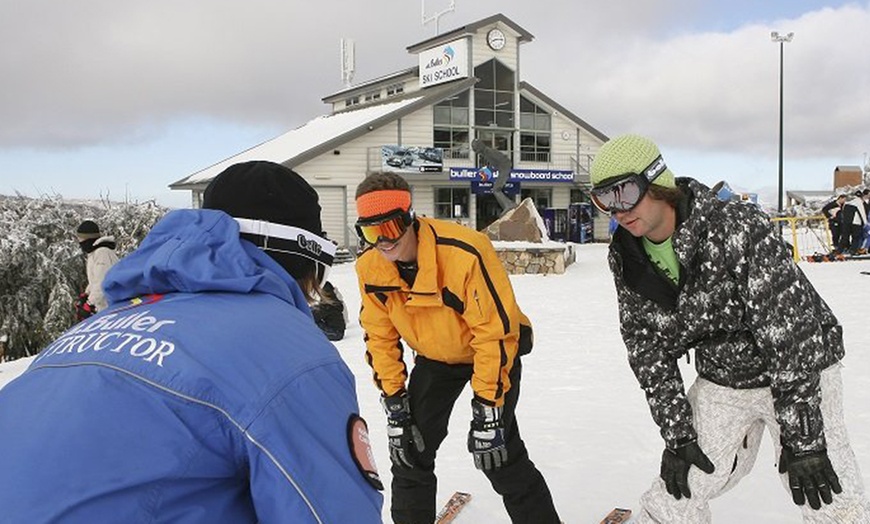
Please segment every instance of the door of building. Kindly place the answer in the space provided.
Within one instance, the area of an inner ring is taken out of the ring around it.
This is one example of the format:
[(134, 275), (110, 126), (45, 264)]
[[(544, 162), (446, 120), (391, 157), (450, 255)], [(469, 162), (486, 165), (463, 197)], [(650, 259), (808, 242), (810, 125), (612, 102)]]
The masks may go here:
[(488, 193), (486, 194), (480, 194), (476, 195), (476, 226), (477, 230), (482, 230), (488, 226), (493, 222), (500, 217), (502, 213), (502, 209), (494, 194)]

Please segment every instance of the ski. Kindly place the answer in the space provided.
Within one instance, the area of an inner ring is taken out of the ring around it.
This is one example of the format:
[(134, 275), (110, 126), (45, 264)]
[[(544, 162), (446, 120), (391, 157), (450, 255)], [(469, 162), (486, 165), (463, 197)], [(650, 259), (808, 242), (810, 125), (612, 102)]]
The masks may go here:
[(455, 492), (450, 498), (437, 515), (435, 520), (435, 524), (447, 524), (453, 521), (463, 508), (471, 499), (471, 494), (463, 492)]
[(627, 523), (632, 513), (630, 509), (619, 508), (615, 508), (602, 520), (600, 524), (616, 524)]

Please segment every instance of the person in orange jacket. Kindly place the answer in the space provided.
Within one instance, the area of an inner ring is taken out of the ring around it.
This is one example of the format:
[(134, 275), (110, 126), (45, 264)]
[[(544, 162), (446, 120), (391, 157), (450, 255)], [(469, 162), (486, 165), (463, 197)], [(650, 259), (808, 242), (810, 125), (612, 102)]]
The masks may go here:
[[(390, 456), (393, 466), (391, 518), (398, 524), (431, 524), (435, 518), (436, 478), (434, 470), (436, 451), (447, 434), (448, 420), (455, 402), (469, 380), (474, 394), (468, 444), (476, 467), (482, 470), (501, 497), (513, 523), (560, 523), (547, 483), (529, 457), (515, 418), (522, 366), (520, 357), (532, 350), (532, 325), (517, 305), (510, 281), (487, 236), (453, 222), (414, 216), (409, 185), (399, 174), (383, 172), (369, 175), (356, 189), (357, 233), (370, 248), (358, 257), (356, 267), (362, 299), (360, 321), (365, 333), (366, 353), (387, 416)], [(413, 352), (413, 366), (409, 373), (405, 358), (405, 343)]]

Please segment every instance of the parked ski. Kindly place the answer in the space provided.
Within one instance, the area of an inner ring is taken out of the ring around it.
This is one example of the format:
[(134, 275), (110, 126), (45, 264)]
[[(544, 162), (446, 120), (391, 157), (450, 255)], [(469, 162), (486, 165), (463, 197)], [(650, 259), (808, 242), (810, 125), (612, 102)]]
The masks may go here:
[(453, 521), (455, 518), (468, 503), (471, 499), (471, 494), (463, 492), (455, 492), (437, 515), (435, 520), (435, 524), (447, 524)]

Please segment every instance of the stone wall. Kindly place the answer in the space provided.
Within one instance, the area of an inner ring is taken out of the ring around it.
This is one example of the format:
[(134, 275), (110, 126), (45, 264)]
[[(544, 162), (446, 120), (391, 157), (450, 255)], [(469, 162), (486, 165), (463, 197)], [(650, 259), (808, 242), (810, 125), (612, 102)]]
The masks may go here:
[(565, 272), (566, 267), (575, 261), (574, 246), (570, 244), (542, 247), (532, 247), (520, 246), (514, 247), (503, 245), (508, 243), (500, 243), (496, 247), (497, 254), (509, 274), (561, 274)]

